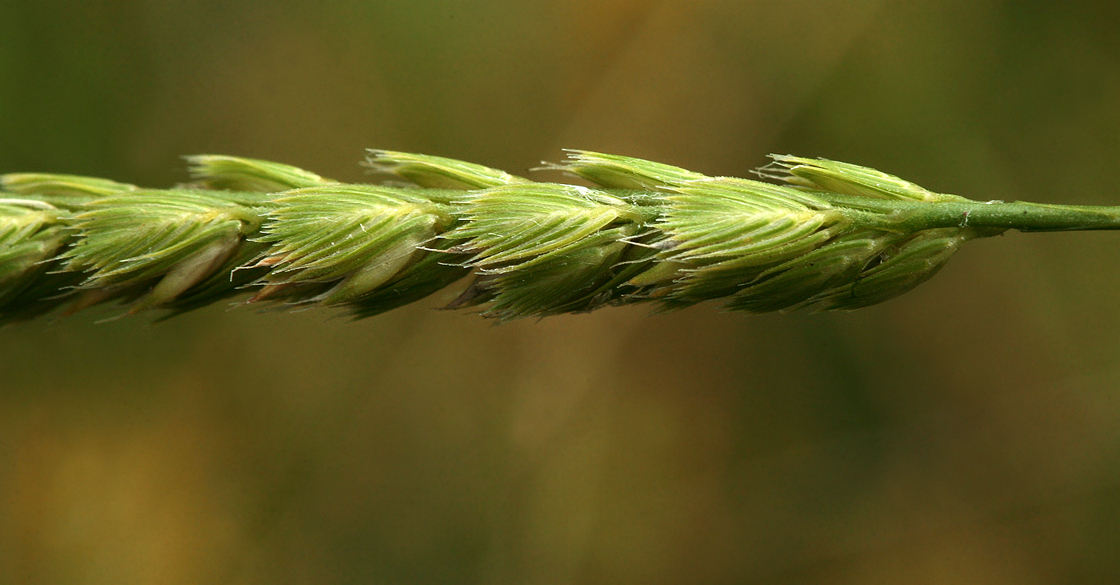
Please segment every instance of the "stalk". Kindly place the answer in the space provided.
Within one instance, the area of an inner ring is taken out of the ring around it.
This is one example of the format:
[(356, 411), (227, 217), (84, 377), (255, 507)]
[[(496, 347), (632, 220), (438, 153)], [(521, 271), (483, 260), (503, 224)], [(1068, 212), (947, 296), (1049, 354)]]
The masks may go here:
[(188, 156), (193, 182), (171, 189), (146, 189), (105, 179), (51, 174), (0, 175), (0, 324), (105, 303), (124, 305), (130, 312), (161, 309), (166, 317), (241, 295), (241, 302), (285, 307), (328, 306), (341, 308), (359, 319), (419, 300), (469, 275), (473, 279), (447, 307), (464, 308), (501, 320), (589, 311), (606, 306), (645, 302), (667, 311), (714, 300), (735, 311), (850, 310), (891, 299), (932, 277), (965, 242), (1015, 229), (1023, 232), (1120, 229), (1120, 208), (974, 200), (932, 191), (873, 169), (827, 160), (777, 156), (757, 173), (770, 182), (704, 175), (676, 167), (623, 156), (572, 150), (565, 162), (548, 166), (589, 181), (594, 187), (535, 181), (479, 165), (440, 157), (372, 150), (366, 164), (389, 179), (385, 185), (346, 184), (282, 163), (215, 155)]
[(1012, 229), (1024, 232), (1110, 230), (1120, 229), (1120, 206), (1083, 206), (1044, 204), (1018, 201), (1014, 202), (991, 201), (987, 202), (965, 201), (946, 201), (931, 205), (925, 202), (883, 201), (829, 193), (821, 195), (834, 205), (857, 211), (871, 212), (866, 221), (881, 220), (884, 228), (893, 226), (900, 230), (917, 231), (928, 229), (960, 227), (991, 228), (1002, 230)]

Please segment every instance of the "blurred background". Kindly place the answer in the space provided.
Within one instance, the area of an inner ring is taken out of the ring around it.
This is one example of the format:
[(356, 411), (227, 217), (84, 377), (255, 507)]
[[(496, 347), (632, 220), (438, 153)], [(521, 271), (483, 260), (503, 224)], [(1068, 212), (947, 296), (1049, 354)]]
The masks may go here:
[[(475, 316), (433, 310), (456, 292), (353, 324), (327, 311), (264, 314), (219, 305), (155, 325), (146, 315), (105, 322), (112, 309), (0, 328), (0, 584), (361, 583), (390, 584), (929, 583), (1120, 583), (1120, 234), (1013, 234), (969, 244), (934, 280), (887, 304), (847, 314), (740, 316), (706, 305), (662, 316), (638, 307), (498, 325)], [(1104, 0), (679, 0), (458, 1), (0, 0), (0, 170), (92, 174), (154, 187), (185, 180), (180, 154), (219, 153), (274, 159), (347, 181), (363, 181), (363, 148), (374, 147), (457, 157), (521, 174), (572, 147), (645, 157), (711, 174), (745, 176), (772, 152), (826, 157), (880, 168), (935, 190), (984, 199), (1119, 205), (1120, 192), (1120, 3)]]

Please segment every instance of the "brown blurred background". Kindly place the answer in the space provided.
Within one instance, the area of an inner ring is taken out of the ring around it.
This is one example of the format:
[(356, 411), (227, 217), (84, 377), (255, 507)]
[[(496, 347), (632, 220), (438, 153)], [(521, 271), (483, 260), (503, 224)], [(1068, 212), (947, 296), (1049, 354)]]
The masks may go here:
[[(663, 316), (638, 307), (498, 326), (474, 316), (432, 310), (453, 293), (354, 324), (323, 311), (264, 314), (216, 306), (160, 324), (103, 311), (0, 328), (0, 584), (366, 583), (389, 584), (929, 583), (1120, 583), (1120, 233), (1011, 235), (969, 244), (935, 280), (888, 304), (849, 314), (739, 316), (706, 305)], [(160, 187), (185, 179), (179, 155), (212, 152), (275, 159), (348, 181), (361, 181), (363, 148), (378, 147), (462, 158), (520, 173), (573, 147), (646, 157), (712, 174), (745, 175), (771, 151), (826, 157), (878, 167), (933, 189), (984, 199), (1120, 205), (1120, 3), (1113, 1), (935, 0), (684, 0), (458, 1), (0, 0), (0, 169), (91, 174)]]

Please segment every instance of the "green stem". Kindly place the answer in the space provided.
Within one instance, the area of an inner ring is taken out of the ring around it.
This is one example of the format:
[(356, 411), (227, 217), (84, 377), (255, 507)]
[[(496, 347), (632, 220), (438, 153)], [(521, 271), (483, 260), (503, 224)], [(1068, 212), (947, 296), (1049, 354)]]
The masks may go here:
[(868, 213), (859, 215), (862, 220), (871, 222), (879, 227), (915, 231), (934, 228), (961, 227), (1012, 229), (1027, 232), (1054, 231), (1120, 230), (1120, 207), (1056, 205), (1025, 202), (980, 202), (967, 200), (934, 202), (887, 200), (827, 193), (821, 195), (834, 205)]

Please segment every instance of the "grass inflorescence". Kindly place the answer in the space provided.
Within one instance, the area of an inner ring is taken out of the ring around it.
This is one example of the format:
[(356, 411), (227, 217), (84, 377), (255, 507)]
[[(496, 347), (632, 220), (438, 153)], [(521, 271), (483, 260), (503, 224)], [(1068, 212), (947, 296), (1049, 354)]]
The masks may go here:
[(642, 159), (572, 150), (565, 162), (547, 166), (587, 180), (593, 187), (530, 180), (476, 164), (433, 156), (372, 150), (366, 164), (389, 179), (382, 185), (346, 184), (286, 164), (228, 156), (187, 156), (193, 181), (171, 189), (148, 189), (98, 178), (27, 173), (0, 175), (0, 323), (105, 303), (125, 304), (131, 312), (162, 308), (169, 316), (242, 294), (248, 303), (287, 307), (334, 306), (364, 318), (419, 300), (470, 274), (473, 279), (450, 305), (502, 320), (587, 311), (610, 305), (650, 303), (665, 311), (716, 299), (735, 311), (849, 310), (881, 302), (908, 291), (936, 273), (966, 240), (1014, 230), (1120, 229), (1120, 209), (976, 201), (931, 191), (873, 169), (826, 160), (778, 156), (758, 173), (770, 182), (705, 175)]

